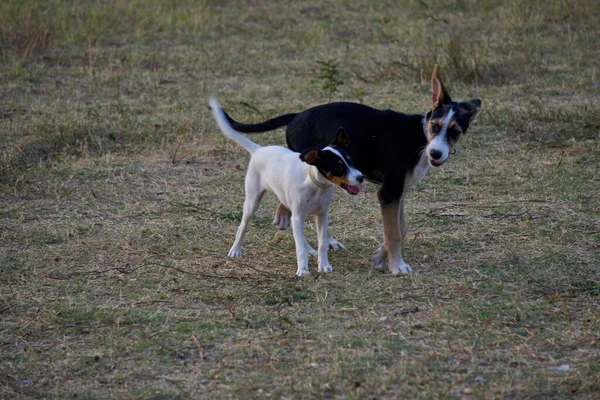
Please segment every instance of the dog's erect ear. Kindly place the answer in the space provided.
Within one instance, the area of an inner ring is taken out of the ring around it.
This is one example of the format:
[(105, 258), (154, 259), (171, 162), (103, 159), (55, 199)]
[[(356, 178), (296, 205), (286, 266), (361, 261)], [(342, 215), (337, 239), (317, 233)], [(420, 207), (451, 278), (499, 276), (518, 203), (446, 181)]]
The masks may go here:
[(468, 107), (474, 110), (475, 110), (476, 113), (480, 111), (481, 107), (481, 100), (479, 99), (473, 99), (465, 103)]
[(432, 74), (432, 100), (433, 102), (432, 109), (435, 109), (439, 104), (444, 103), (451, 103), (452, 101), (441, 80), (438, 70), (438, 66), (437, 63), (434, 67)]
[(469, 124), (481, 109), (481, 100), (477, 99), (474, 99), (467, 102), (463, 103), (465, 106), (466, 112), (468, 116), (469, 120), (468, 118)]
[(348, 139), (343, 127), (340, 127), (333, 142), (331, 144), (336, 146), (343, 147), (347, 147), (348, 145)]
[(310, 150), (306, 150), (300, 154), (300, 159), (310, 165), (315, 165), (319, 163), (321, 159), (320, 158), (320, 151), (317, 149), (308, 149)]

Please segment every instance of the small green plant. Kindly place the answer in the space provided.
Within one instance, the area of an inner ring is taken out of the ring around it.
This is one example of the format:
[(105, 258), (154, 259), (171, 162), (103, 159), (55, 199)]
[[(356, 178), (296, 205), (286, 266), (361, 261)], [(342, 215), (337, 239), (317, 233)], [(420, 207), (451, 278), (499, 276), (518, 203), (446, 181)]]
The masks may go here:
[(316, 61), (320, 65), (318, 78), (323, 84), (322, 88), (328, 91), (328, 102), (331, 102), (332, 94), (345, 82), (340, 78), (340, 73), (337, 66), (337, 59), (331, 59), (326, 61), (320, 60)]

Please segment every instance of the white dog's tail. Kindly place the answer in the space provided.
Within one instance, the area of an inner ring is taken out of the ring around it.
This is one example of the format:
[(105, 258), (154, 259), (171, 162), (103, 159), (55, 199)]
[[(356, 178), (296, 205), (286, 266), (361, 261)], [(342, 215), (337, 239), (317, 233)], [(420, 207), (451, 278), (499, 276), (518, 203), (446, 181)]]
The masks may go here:
[(252, 155), (257, 150), (262, 147), (253, 142), (239, 132), (233, 129), (233, 128), (226, 117), (220, 105), (215, 98), (211, 97), (210, 100), (210, 104), (212, 111), (214, 117), (220, 129), (225, 136), (230, 139), (237, 143), (245, 149)]

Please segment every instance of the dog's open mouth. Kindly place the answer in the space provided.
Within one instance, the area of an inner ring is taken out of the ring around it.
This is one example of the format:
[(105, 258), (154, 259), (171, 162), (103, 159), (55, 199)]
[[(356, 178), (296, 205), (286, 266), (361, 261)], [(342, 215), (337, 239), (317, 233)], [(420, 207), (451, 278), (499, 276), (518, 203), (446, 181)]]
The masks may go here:
[(444, 164), (446, 160), (435, 160), (431, 158), (430, 157), (430, 162), (432, 166), (438, 167)]
[(360, 192), (360, 188), (356, 186), (350, 185), (343, 183), (339, 186), (343, 189), (349, 194), (351, 195), (355, 195), (359, 193)]

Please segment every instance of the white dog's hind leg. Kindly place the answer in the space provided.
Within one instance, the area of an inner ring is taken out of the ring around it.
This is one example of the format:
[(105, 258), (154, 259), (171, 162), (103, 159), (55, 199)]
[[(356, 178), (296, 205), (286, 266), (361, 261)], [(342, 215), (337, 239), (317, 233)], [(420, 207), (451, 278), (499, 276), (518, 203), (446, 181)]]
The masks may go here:
[[(235, 242), (229, 251), (228, 256), (233, 258), (237, 257), (241, 257), (244, 238), (247, 231), (253, 215), (256, 211), (258, 207), (264, 192), (256, 192), (256, 185), (255, 188), (246, 191), (246, 197), (244, 203), (242, 220), (237, 231)], [(246, 186), (247, 188), (253, 184), (247, 179)]]

